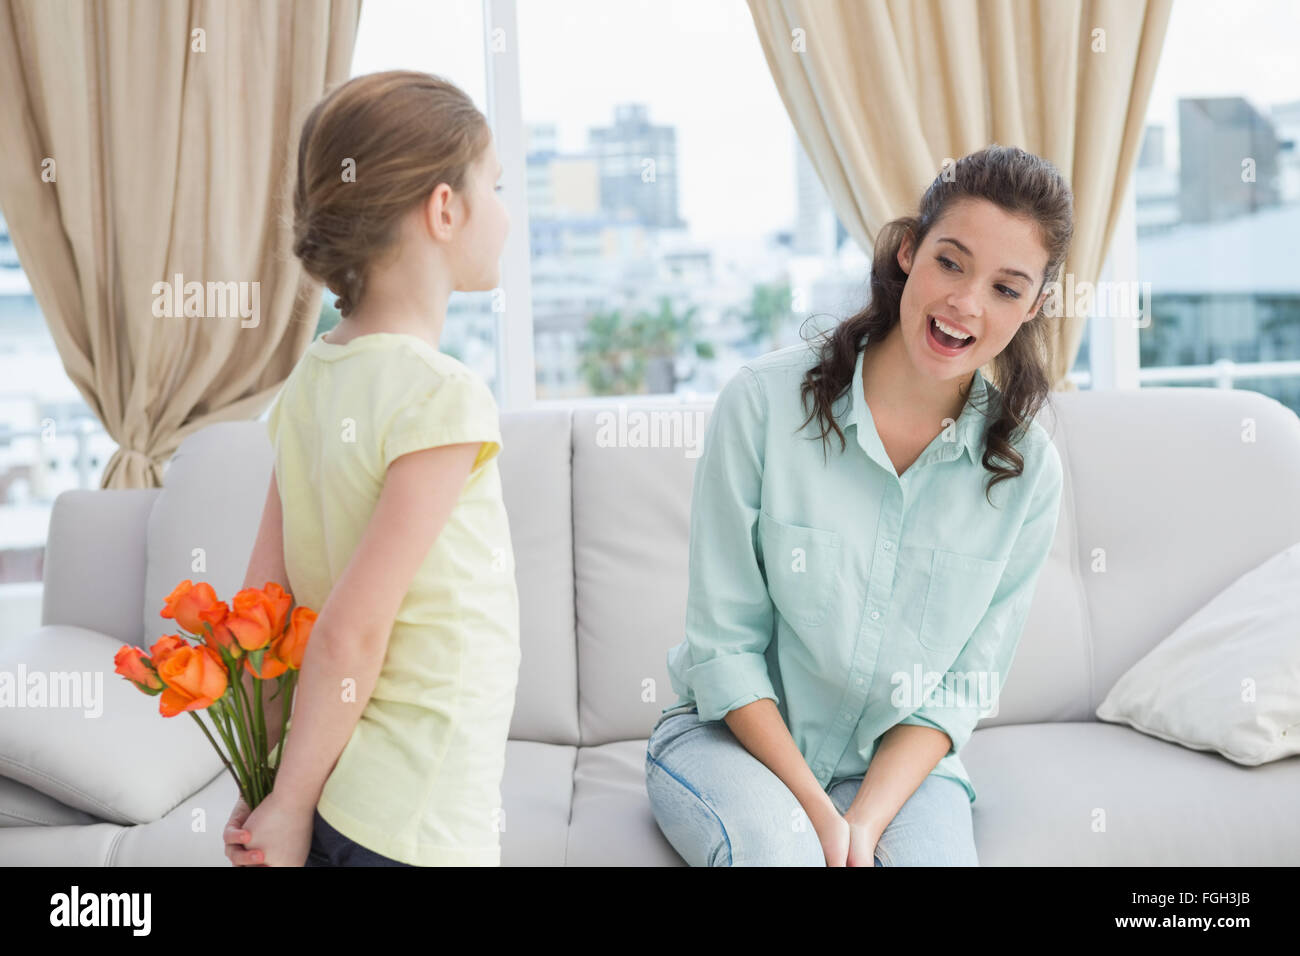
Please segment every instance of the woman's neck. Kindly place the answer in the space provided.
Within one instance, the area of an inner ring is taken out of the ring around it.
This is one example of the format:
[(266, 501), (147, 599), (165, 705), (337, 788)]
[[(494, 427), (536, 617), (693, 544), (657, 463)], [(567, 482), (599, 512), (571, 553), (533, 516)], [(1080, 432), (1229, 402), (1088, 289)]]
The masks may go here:
[(863, 359), (863, 381), (854, 383), (871, 410), (873, 420), (894, 431), (915, 431), (918, 437), (932, 437), (942, 430), (944, 419), (957, 419), (962, 413), (975, 373), (948, 381), (936, 382), (919, 374), (908, 357), (900, 326), (896, 325), (881, 341), (869, 345)]

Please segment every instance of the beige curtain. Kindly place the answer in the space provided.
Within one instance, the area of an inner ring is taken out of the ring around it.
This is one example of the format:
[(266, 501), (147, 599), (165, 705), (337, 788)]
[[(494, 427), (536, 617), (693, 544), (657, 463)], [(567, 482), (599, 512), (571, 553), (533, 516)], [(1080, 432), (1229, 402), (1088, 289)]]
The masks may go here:
[[(1096, 282), (1118, 217), (1126, 183), (1135, 165), (1149, 97), (1171, 10), (1171, 0), (747, 0), (769, 67), (797, 132), (844, 226), (866, 251), (886, 220), (914, 212), (918, 198), (941, 170), (945, 158), (957, 159), (992, 142), (1019, 146), (1052, 161), (1072, 185), (1075, 203), (1075, 235), (1065, 269), (1078, 281)], [(1051, 371), (1055, 390), (1074, 390), (1068, 375), (1086, 328), (1086, 316), (1063, 316), (1058, 324)]]
[[(327, 88), (348, 78), (361, 0), (186, 0), (114, 2), (75, 0), (2, 0), (0, 21), (0, 202), (19, 256), (69, 376), (119, 447), (104, 469), (103, 488), (158, 487), (164, 464), (185, 436), (214, 422), (254, 418), (263, 411), (315, 333), (321, 289), (305, 277), (291, 253), (292, 198), (298, 132), (306, 113)], [(158, 281), (181, 287), (171, 297)]]

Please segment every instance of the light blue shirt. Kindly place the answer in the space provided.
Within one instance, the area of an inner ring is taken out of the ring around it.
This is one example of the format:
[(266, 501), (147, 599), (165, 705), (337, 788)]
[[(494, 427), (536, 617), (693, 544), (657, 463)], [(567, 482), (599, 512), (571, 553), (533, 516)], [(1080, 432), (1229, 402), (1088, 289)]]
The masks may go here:
[(932, 772), (962, 782), (972, 803), (977, 794), (958, 755), (980, 717), (995, 712), (1057, 525), (1064, 470), (1047, 430), (1034, 420), (1015, 446), (1025, 460), (1022, 476), (998, 482), (985, 499), (989, 471), (982, 466), (985, 399), (1001, 393), (977, 370), (966, 405), (900, 477), (888, 457), (862, 393), (863, 353), (860, 348), (853, 383), (831, 406), (848, 446), (831, 431), (825, 462), (817, 418), (796, 435), (808, 412), (800, 401), (799, 383), (818, 355), (804, 343), (749, 360), (717, 396), (694, 473), (685, 640), (667, 653), (670, 681), (679, 698), (659, 719), (697, 706), (700, 720), (719, 720), (730, 711), (762, 698), (773, 698), (797, 746), (824, 789), (839, 779), (865, 774), (881, 735), (899, 723), (934, 727), (948, 735), (952, 746)]

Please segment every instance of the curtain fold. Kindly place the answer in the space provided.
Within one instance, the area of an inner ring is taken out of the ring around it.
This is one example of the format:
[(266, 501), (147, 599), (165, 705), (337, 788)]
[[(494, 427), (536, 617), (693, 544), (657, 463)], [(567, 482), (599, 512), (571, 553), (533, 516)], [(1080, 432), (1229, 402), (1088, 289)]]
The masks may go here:
[[(883, 223), (915, 211), (917, 201), (948, 159), (954, 160), (994, 142), (1018, 146), (1052, 161), (1073, 186), (1076, 231), (1064, 270), (1080, 281), (1096, 282), (1118, 218), (1126, 185), (1136, 163), (1148, 103), (1173, 0), (843, 0), (747, 0), (770, 69), (796, 131), (845, 228), (868, 254)], [(1055, 390), (1075, 390), (1068, 377), (1086, 328), (1087, 317), (1066, 312), (1055, 327), (1050, 373)]]
[(161, 486), (163, 465), (187, 435), (217, 421), (254, 418), (264, 410), (315, 333), (321, 292), (292, 255), (292, 204), (298, 132), (307, 112), (326, 89), (348, 78), (361, 0), (181, 0), (84, 3), (80, 0), (2, 0), (0, 15), (0, 208), (68, 375), (118, 446), (102, 475), (104, 489)]

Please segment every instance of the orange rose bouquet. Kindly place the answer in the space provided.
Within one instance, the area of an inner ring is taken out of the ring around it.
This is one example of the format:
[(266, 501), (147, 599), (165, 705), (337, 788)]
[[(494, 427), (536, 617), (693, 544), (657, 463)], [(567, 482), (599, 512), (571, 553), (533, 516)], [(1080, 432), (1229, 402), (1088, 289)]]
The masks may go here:
[[(218, 599), (211, 585), (184, 580), (167, 597), (160, 616), (172, 619), (198, 643), (192, 643), (177, 634), (162, 636), (146, 654), (139, 646), (123, 645), (115, 655), (115, 671), (147, 695), (160, 697), (159, 711), (166, 718), (189, 712), (236, 780), (247, 806), (254, 808), (271, 793), (298, 671), (317, 615), (310, 607), (294, 606), (293, 597), (272, 581), (260, 589), (247, 587), (236, 594), (229, 605)], [(278, 695), (282, 705), (281, 739), (274, 762), (269, 752), (262, 687), (273, 680), (277, 686), (268, 703)], [(221, 744), (210, 732), (198, 712), (206, 710)], [(242, 676), (245, 671), (253, 677), (251, 696)]]

